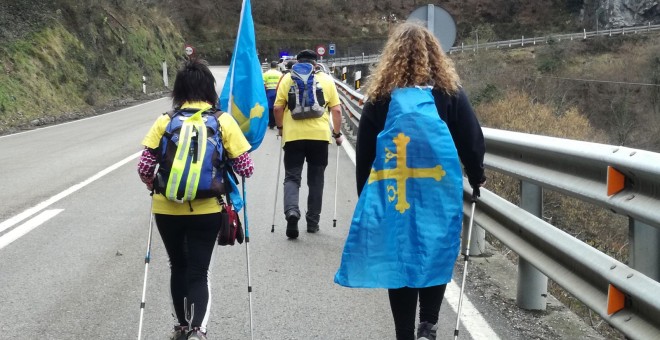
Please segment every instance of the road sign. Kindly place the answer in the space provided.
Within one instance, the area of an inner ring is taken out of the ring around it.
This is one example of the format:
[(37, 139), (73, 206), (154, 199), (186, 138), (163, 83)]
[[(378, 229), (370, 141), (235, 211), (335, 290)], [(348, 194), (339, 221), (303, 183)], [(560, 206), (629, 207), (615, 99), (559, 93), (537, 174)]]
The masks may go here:
[(326, 52), (325, 46), (321, 45), (319, 45), (316, 47), (316, 51), (317, 55), (322, 56), (324, 56)]
[(335, 52), (336, 45), (332, 43), (330, 45), (329, 43), (328, 53), (331, 57), (332, 56), (336, 53)]
[(190, 56), (194, 54), (194, 48), (190, 45), (186, 45), (185, 48), (185, 52), (187, 56)]
[(454, 19), (452, 17), (447, 11), (440, 7), (431, 4), (418, 8), (411, 13), (406, 21), (413, 22), (423, 23), (435, 36), (441, 44), (444, 51), (448, 52), (455, 42), (457, 29)]

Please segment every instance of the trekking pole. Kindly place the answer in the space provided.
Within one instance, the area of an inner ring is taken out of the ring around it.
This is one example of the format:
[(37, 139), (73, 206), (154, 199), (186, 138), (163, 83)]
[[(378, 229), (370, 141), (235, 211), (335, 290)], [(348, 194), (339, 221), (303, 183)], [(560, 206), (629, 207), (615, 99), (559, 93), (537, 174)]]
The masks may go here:
[[(139, 340), (141, 339), (145, 301), (147, 282), (149, 262), (150, 262), (150, 254), (152, 239), (153, 222), (154, 218), (153, 209), (153, 198), (152, 200), (150, 211), (150, 217), (148, 239), (145, 260), (144, 282), (143, 283), (142, 297), (140, 307), (140, 314), (138, 334), (137, 339)], [(151, 196), (153, 196), (153, 192), (152, 190)]]
[(274, 232), (276, 208), (278, 194), (279, 182), (281, 166), (282, 158), (282, 147), (280, 146), (279, 156), (278, 165), (277, 163), (278, 169), (277, 174), (276, 187), (273, 212), (272, 218), (272, 222), (271, 233), (273, 233)]
[(337, 217), (337, 198), (338, 180), (339, 160), (339, 155), (340, 151), (339, 146), (338, 146), (336, 154), (336, 166), (335, 187), (334, 208), (333, 223), (333, 227), (336, 227)]
[(251, 291), (252, 293), (251, 278), (250, 266), (249, 255), (249, 227), (247, 213), (247, 204), (245, 184), (245, 178), (243, 175), (242, 180), (242, 186), (244, 206), (243, 205), (244, 213), (245, 236), (246, 248), (246, 261), (247, 265), (248, 287), (248, 299), (249, 303), (250, 323), (250, 338), (253, 339), (253, 321), (252, 304), (252, 300)]
[(471, 211), (468, 229), (467, 237), (467, 241), (465, 242), (466, 248), (464, 256), (464, 267), (462, 280), (457, 311), (457, 317), (456, 326), (454, 332), (454, 340), (458, 340), (459, 329), (460, 315), (462, 304), (464, 289), (466, 281), (467, 274), (467, 270), (469, 259), (469, 251), (471, 240), (471, 236), (474, 219), (475, 210), (477, 199), (479, 196), (479, 187), (473, 189), (473, 193), (471, 199)]

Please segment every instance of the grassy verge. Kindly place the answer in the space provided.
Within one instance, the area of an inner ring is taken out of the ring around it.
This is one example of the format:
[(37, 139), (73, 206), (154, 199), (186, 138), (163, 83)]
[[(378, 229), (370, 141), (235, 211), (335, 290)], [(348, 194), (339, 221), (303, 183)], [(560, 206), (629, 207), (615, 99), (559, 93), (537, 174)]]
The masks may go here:
[(162, 62), (169, 64), (168, 73), (173, 77), (178, 55), (182, 49), (182, 39), (178, 31), (170, 21), (154, 10), (146, 10), (148, 15), (140, 16), (117, 13), (101, 8), (97, 8), (83, 22), (80, 18), (75, 31), (63, 20), (55, 19), (52, 23), (21, 38), (0, 46), (0, 127), (1, 134), (27, 126), (40, 124), (46, 121), (58, 120), (60, 116), (76, 111), (84, 111), (108, 104), (118, 99), (138, 96), (142, 90), (142, 76), (147, 77), (147, 87), (150, 92), (163, 90)]

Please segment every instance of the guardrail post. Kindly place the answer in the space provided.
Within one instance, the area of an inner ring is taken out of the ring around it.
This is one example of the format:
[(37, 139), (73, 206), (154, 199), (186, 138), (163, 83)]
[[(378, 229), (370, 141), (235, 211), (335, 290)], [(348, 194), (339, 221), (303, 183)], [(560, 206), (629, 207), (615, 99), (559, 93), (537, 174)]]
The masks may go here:
[(521, 39), (521, 47), (524, 47), (524, 36), (522, 36)]
[(660, 281), (660, 229), (655, 228), (644, 223), (630, 218), (629, 221), (629, 237), (630, 243), (629, 266), (656, 281)]
[[(547, 301), (547, 277), (523, 258), (519, 256), (518, 272), (519, 270), (517, 285), (517, 305), (521, 308), (529, 310), (545, 310)], [(534, 215), (540, 218), (542, 217), (543, 206), (542, 189), (540, 186), (523, 181), (521, 181), (521, 198), (520, 207)]]
[(164, 60), (162, 64), (163, 72), (163, 77), (164, 87), (169, 88), (169, 83), (167, 67), (167, 62), (165, 61)]

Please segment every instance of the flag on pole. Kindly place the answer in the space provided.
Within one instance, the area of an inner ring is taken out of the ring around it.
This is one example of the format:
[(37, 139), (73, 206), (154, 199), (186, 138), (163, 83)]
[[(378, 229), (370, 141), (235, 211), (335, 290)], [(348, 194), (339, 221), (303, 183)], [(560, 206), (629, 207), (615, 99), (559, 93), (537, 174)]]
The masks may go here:
[(257, 149), (264, 137), (268, 122), (268, 103), (263, 83), (262, 72), (257, 53), (253, 17), (252, 17), (250, 0), (244, 0), (242, 8), (237, 37), (227, 77), (221, 93), (219, 107), (233, 116), (238, 123), (245, 136), (252, 147), (250, 151)]

